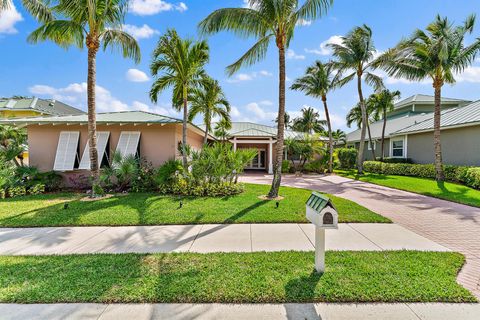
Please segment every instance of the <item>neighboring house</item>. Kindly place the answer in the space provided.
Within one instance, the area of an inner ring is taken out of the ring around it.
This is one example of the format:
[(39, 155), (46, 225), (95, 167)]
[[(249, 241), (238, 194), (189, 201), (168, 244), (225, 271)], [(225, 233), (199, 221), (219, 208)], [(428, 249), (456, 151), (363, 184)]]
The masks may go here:
[[(99, 155), (99, 162), (105, 165), (115, 152), (120, 152), (123, 156), (130, 155), (137, 155), (152, 163), (153, 166), (158, 167), (168, 159), (179, 158), (178, 146), (182, 139), (182, 120), (140, 111), (101, 113), (97, 114), (97, 148)], [(82, 115), (39, 117), (15, 119), (0, 119), (0, 124), (8, 124), (27, 127), (30, 158), (30, 165), (37, 167), (41, 172), (54, 170), (62, 172), (65, 177), (75, 178), (86, 174), (90, 167), (90, 162), (88, 152), (88, 143), (87, 114)], [(194, 149), (198, 150), (202, 147), (204, 131), (189, 123), (187, 135), (188, 144)], [(68, 183), (73, 179), (64, 179)]]
[[(416, 163), (434, 163), (433, 138), (433, 123), (434, 97), (426, 95), (415, 95), (396, 103), (393, 111), (387, 115), (387, 123), (385, 132), (384, 157), (409, 158)], [(480, 109), (477, 102), (472, 103), (466, 100), (446, 98), (442, 98), (442, 137), (441, 135), (443, 159), (445, 164), (474, 165), (480, 165)], [(376, 156), (380, 158), (381, 146), (381, 136), (383, 124), (383, 119), (370, 124), (370, 129), (375, 149)], [(359, 147), (360, 129), (347, 134), (347, 146)], [(365, 160), (373, 159), (367, 133), (365, 144)]]
[(85, 112), (70, 106), (57, 100), (41, 99), (36, 97), (26, 98), (21, 97), (17, 98), (0, 98), (0, 118), (22, 118), (27, 117), (50, 116), (75, 115), (84, 114)]
[[(257, 155), (245, 169), (261, 170), (266, 171), (271, 174), (273, 173), (273, 162), (275, 154), (277, 131), (277, 127), (275, 127), (247, 122), (233, 122), (231, 130), (228, 130), (229, 140), (233, 145), (233, 149), (248, 149), (257, 149), (258, 151)], [(285, 130), (285, 139), (302, 139), (305, 134), (289, 130)], [(286, 150), (284, 156), (286, 159)]]

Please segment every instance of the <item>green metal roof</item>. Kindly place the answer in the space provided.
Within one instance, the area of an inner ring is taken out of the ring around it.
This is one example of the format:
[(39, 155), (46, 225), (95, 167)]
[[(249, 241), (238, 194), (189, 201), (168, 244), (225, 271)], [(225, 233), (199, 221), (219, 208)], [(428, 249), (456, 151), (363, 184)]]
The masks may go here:
[(81, 110), (77, 109), (59, 101), (55, 100), (42, 99), (35, 97), (29, 98), (0, 98), (0, 111), (4, 110), (15, 111), (35, 111), (42, 114), (49, 115), (75, 115), (86, 114)]
[[(232, 128), (228, 132), (229, 137), (236, 137), (249, 138), (247, 137), (256, 138), (276, 138), (277, 134), (277, 127), (270, 126), (248, 122), (232, 122)], [(301, 139), (306, 135), (303, 133), (290, 130), (285, 130), (285, 138), (296, 139)], [(202, 124), (202, 129), (206, 128)], [(213, 123), (213, 128), (215, 125)]]
[[(97, 123), (172, 123), (181, 123), (182, 120), (161, 115), (142, 111), (126, 111), (122, 112), (97, 113), (96, 118)], [(24, 125), (41, 123), (44, 124), (56, 123), (60, 124), (65, 123), (88, 123), (88, 117), (86, 113), (81, 115), (62, 116), (40, 117), (34, 117), (15, 119), (8, 119), (0, 120), (0, 123), (6, 123), (18, 125)]]
[[(411, 96), (395, 103), (394, 108), (397, 109), (403, 108), (403, 107), (415, 104), (434, 104), (434, 96), (422, 94), (417, 94), (412, 96)], [(461, 99), (442, 97), (441, 102), (443, 104), (456, 104), (460, 105), (465, 104), (471, 102), (471, 101)]]
[[(443, 110), (440, 118), (441, 122), (440, 125), (442, 129), (458, 126), (480, 125), (480, 100), (462, 107), (454, 108), (453, 109)], [(393, 135), (404, 134), (412, 134), (410, 133), (429, 131), (433, 130), (434, 124), (433, 114), (429, 114), (428, 118), (422, 121), (401, 129), (391, 134)]]

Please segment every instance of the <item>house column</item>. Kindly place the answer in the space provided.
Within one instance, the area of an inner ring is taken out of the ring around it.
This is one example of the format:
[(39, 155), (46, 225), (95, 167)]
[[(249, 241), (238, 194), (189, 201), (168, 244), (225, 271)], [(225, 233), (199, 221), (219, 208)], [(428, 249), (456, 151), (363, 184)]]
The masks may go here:
[(236, 136), (233, 140), (233, 150), (236, 151), (237, 149), (237, 147)]
[(273, 143), (270, 137), (269, 148), (269, 159), (268, 170), (268, 174), (273, 174), (273, 153), (272, 151), (273, 147)]

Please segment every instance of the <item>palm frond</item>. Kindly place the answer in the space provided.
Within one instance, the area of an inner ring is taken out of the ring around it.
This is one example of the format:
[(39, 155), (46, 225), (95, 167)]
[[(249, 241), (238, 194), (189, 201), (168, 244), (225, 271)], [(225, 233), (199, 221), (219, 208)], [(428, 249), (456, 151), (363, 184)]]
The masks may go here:
[(306, 0), (304, 4), (299, 8), (296, 14), (298, 19), (313, 20), (324, 15), (333, 4), (333, 0)]
[(35, 30), (28, 36), (27, 41), (31, 43), (36, 43), (48, 40), (52, 41), (62, 47), (67, 48), (73, 45), (83, 49), (84, 41), (84, 31), (83, 26), (75, 22), (67, 20), (52, 20), (47, 22)]
[(248, 66), (252, 65), (261, 60), (264, 59), (267, 53), (271, 38), (273, 37), (273, 34), (269, 34), (259, 40), (241, 57), (234, 63), (227, 67), (227, 74), (230, 76), (237, 72), (242, 66)]
[[(44, 1), (40, 0), (22, 0), (22, 5), (34, 18), (40, 22), (45, 23), (49, 21), (54, 20), (54, 15), (49, 5), (49, 1), (47, 0)], [(2, 0), (7, 3), (11, 0)]]
[(119, 50), (125, 58), (131, 58), (137, 63), (139, 63), (141, 59), (141, 55), (140, 48), (135, 38), (126, 32), (119, 30), (115, 30), (112, 29), (104, 31), (101, 35), (101, 38), (103, 50), (109, 47), (113, 50)]

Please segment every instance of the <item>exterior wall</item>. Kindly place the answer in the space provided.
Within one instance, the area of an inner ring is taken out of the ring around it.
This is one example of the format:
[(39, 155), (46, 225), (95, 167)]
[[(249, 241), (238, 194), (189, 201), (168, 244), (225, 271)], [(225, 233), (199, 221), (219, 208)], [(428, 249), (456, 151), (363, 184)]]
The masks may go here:
[[(194, 150), (200, 150), (202, 149), (204, 136), (188, 128), (187, 133), (187, 144), (191, 146)], [(177, 149), (178, 144), (182, 142), (183, 138), (182, 137), (182, 132), (183, 132), (182, 128), (182, 124), (180, 124), (176, 126), (175, 133), (175, 148), (174, 153), (177, 158), (181, 158), (181, 154)]]
[[(175, 139), (175, 125), (153, 125), (149, 126), (143, 125), (139, 126), (127, 125), (123, 126), (115, 125), (108, 126), (104, 125), (97, 125), (97, 131), (110, 131), (110, 146), (109, 150), (111, 155), (115, 151), (120, 135), (122, 131), (141, 131), (140, 144), (140, 156), (151, 162), (154, 166), (158, 166), (167, 160), (174, 157), (176, 148)], [(81, 158), (85, 149), (88, 138), (87, 126), (71, 125), (60, 125), (56, 126), (48, 125), (33, 125), (28, 127), (29, 164), (36, 167), (41, 171), (48, 171), (53, 170), (53, 168), (60, 131), (80, 131), (79, 156)]]
[[(442, 155), (444, 164), (480, 166), (480, 126), (468, 127), (444, 130), (441, 131)], [(412, 159), (415, 163), (434, 163), (433, 132), (408, 135), (408, 152), (407, 156)]]
[[(367, 161), (374, 160), (372, 153), (372, 152), (369, 148), (370, 144), (368, 140), (367, 140), (363, 143), (365, 143), (364, 154), (364, 161)], [(388, 138), (384, 138), (384, 157), (389, 157), (389, 147), (390, 143)], [(380, 157), (381, 155), (381, 141), (379, 141), (381, 140), (375, 141), (375, 153), (376, 157)], [(360, 143), (359, 142), (355, 142), (355, 147), (358, 151)]]

